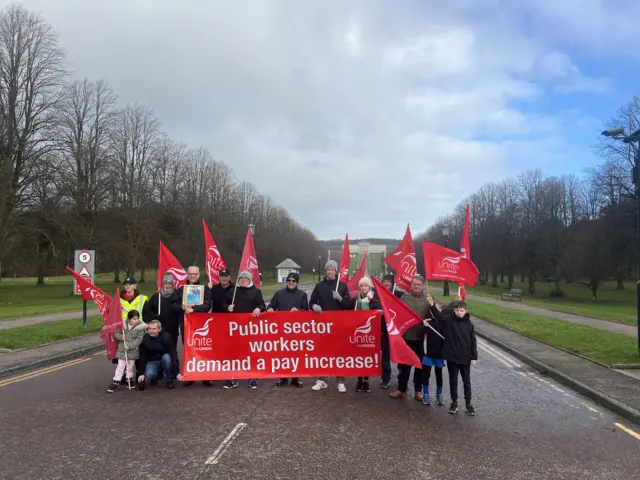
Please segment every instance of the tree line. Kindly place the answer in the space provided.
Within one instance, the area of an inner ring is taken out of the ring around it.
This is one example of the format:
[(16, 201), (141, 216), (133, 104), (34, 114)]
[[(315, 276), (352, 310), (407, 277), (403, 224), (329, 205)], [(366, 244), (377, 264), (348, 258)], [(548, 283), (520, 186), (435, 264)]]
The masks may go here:
[[(436, 221), (421, 237), (442, 244), (445, 240), (442, 227), (449, 227), (449, 247), (457, 251), (464, 223), (466, 202), (471, 205), (470, 237), (471, 257), (480, 271), (479, 282), (497, 287), (500, 283), (510, 288), (517, 279), (528, 284), (528, 291), (534, 294), (537, 281), (554, 282), (551, 295), (564, 296), (563, 283), (578, 282), (590, 289), (595, 302), (599, 288), (605, 281), (616, 280), (618, 289), (623, 289), (625, 280), (638, 279), (638, 241), (636, 191), (631, 175), (635, 152), (633, 147), (615, 139), (601, 136), (594, 149), (600, 159), (599, 164), (580, 175), (546, 176), (539, 170), (531, 170), (500, 182), (486, 184), (455, 208), (453, 213)], [(607, 123), (607, 128), (625, 128), (628, 135), (640, 128), (640, 97), (634, 96), (630, 102), (622, 107)]]
[(283, 207), (259, 192), (251, 183), (236, 179), (230, 166), (217, 159), (205, 148), (192, 148), (163, 134), (161, 122), (150, 107), (138, 104), (121, 105), (105, 80), (74, 80), (56, 32), (42, 17), (15, 4), (0, 12), (0, 272), (4, 275), (16, 273), (36, 275), (40, 284), (46, 275), (62, 272), (65, 264), (72, 265), (74, 249), (89, 248), (97, 250), (99, 272), (114, 271), (114, 281), (120, 281), (120, 270), (130, 273), (142, 269), (141, 282), (145, 280), (145, 268), (156, 268), (159, 240), (164, 241), (185, 267), (190, 264), (204, 265), (202, 218), (206, 219), (222, 255), (232, 269), (237, 269), (249, 224), (255, 225), (255, 244), (261, 269), (267, 272), (286, 258), (292, 258), (306, 270), (311, 270), (324, 250), (311, 231), (297, 223)]

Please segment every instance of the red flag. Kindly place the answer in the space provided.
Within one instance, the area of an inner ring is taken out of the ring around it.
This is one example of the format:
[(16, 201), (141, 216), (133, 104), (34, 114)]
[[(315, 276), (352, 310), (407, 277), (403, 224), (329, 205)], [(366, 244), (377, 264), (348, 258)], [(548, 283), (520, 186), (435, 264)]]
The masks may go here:
[(108, 308), (109, 302), (111, 302), (111, 297), (89, 281), (67, 266), (66, 268), (75, 278), (79, 286), (79, 288), (82, 293), (83, 300), (93, 300), (104, 319)]
[(186, 283), (187, 276), (186, 272), (179, 262), (167, 247), (160, 240), (159, 255), (159, 264), (157, 282), (158, 290), (161, 290), (163, 278), (167, 272), (171, 273), (174, 278), (175, 284), (175, 289), (178, 289)]
[(359, 291), (359, 287), (358, 285), (360, 280), (365, 276), (365, 272), (367, 261), (367, 255), (366, 251), (363, 255), (362, 261), (358, 271), (354, 275), (347, 283), (348, 289), (350, 293), (351, 297), (355, 297)]
[(408, 223), (404, 237), (398, 248), (385, 258), (384, 262), (392, 268), (396, 273), (396, 282), (398, 287), (404, 290), (410, 290), (411, 280), (417, 273), (417, 267), (414, 244), (412, 238), (410, 228)]
[(257, 259), (251, 230), (249, 227), (240, 264), (239, 273), (246, 270), (251, 273), (254, 285), (259, 289), (261, 288), (261, 284)]
[[(466, 206), (466, 212), (464, 226), (460, 244), (460, 250), (463, 257), (470, 260), (470, 242), (469, 238), (470, 222), (470, 206), (468, 203)], [(466, 296), (466, 291), (463, 283), (459, 283), (459, 294), (463, 301)]]
[(338, 278), (339, 282), (348, 283), (349, 278), (350, 260), (350, 250), (349, 245), (348, 234), (346, 234), (345, 240), (343, 248), (342, 253), (338, 274)]
[(388, 332), (390, 348), (390, 358), (394, 363), (412, 366), (421, 369), (422, 365), (421, 361), (409, 346), (407, 345), (402, 336), (407, 329), (424, 321), (405, 304), (381, 284), (377, 279), (372, 277), (373, 284), (381, 303)]
[(105, 344), (108, 360), (115, 358), (118, 346), (118, 342), (114, 337), (114, 333), (123, 329), (122, 306), (121, 306), (119, 289), (117, 287), (114, 297), (110, 301), (108, 305), (108, 312), (103, 316), (104, 320), (104, 325), (101, 332), (100, 337), (104, 344)]
[(221, 255), (209, 230), (204, 219), (203, 220), (203, 225), (205, 242), (206, 256), (206, 268), (209, 281), (215, 285), (219, 283), (219, 273), (221, 269), (227, 268), (227, 266)]
[(434, 243), (423, 241), (423, 247), (426, 278), (430, 280), (448, 280), (469, 285), (473, 287), (475, 286), (479, 272), (475, 265), (469, 260), (461, 256), (461, 254), (452, 250), (443, 247)]

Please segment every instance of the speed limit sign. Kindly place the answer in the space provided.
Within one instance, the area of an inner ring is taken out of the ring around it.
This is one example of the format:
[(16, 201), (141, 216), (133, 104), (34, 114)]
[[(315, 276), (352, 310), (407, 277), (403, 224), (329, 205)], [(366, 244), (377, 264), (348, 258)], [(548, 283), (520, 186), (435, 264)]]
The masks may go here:
[(92, 259), (92, 254), (88, 251), (81, 251), (77, 257), (80, 263), (85, 264), (86, 264), (90, 263)]

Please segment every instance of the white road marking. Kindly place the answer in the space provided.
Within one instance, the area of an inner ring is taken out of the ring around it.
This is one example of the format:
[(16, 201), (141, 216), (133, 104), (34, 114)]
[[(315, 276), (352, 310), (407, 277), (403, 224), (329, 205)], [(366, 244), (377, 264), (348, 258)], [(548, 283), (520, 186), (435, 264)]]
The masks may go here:
[(209, 457), (205, 463), (205, 465), (213, 465), (217, 464), (219, 460), (222, 456), (228, 447), (239, 434), (247, 425), (246, 423), (238, 423), (234, 428), (221, 443), (215, 451), (211, 457)]
[(508, 363), (504, 360), (489, 350), (484, 347), (483, 345), (479, 344), (478, 346), (484, 350), (499, 361), (509, 368), (514, 368), (514, 366), (512, 364)]
[(498, 350), (490, 346), (485, 342), (478, 342), (479, 345), (488, 350), (492, 352), (496, 355), (502, 358), (517, 368), (522, 368), (522, 365), (520, 364), (515, 360)]

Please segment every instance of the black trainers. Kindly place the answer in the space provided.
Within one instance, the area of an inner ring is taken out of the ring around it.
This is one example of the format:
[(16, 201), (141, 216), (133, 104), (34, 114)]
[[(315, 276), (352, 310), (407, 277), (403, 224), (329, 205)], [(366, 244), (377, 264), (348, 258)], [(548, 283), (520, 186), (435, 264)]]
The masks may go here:
[(276, 383), (276, 387), (282, 387), (287, 385), (288, 381), (287, 379), (279, 379)]
[(202, 381), (202, 385), (208, 387), (210, 387), (214, 385), (214, 383), (213, 381), (205, 380), (206, 381)]
[(363, 390), (363, 381), (360, 377), (357, 381), (355, 389), (356, 392), (362, 392)]
[(150, 386), (156, 386), (158, 382), (158, 378), (156, 377), (150, 377), (150, 382), (149, 380)]
[(115, 392), (119, 385), (119, 382), (115, 381), (112, 381), (112, 382), (107, 389), (107, 392), (111, 393)]
[(146, 387), (146, 379), (137, 383), (138, 388), (140, 391), (144, 391)]
[(362, 391), (368, 393), (372, 392), (371, 391), (370, 385), (369, 381), (363, 381), (362, 386)]
[(390, 385), (390, 382), (386, 380), (382, 380), (382, 382), (380, 384), (380, 388), (383, 389), (388, 389)]
[(257, 381), (253, 380), (249, 382), (249, 388), (253, 390), (258, 388), (258, 385)]
[(458, 406), (457, 402), (452, 402), (451, 404), (448, 412), (451, 414), (456, 414), (458, 410)]
[(298, 388), (302, 388), (303, 386), (303, 385), (302, 381), (296, 378), (291, 380), (291, 386), (297, 387)]
[(471, 416), (475, 416), (476, 414), (474, 407), (471, 404), (467, 404), (469, 405), (466, 405), (466, 413)]
[(232, 380), (228, 380), (223, 387), (225, 389), (232, 389), (238, 387), (239, 385), (238, 381)]
[(166, 388), (169, 389), (173, 389), (175, 388), (173, 380), (167, 380), (166, 383)]

